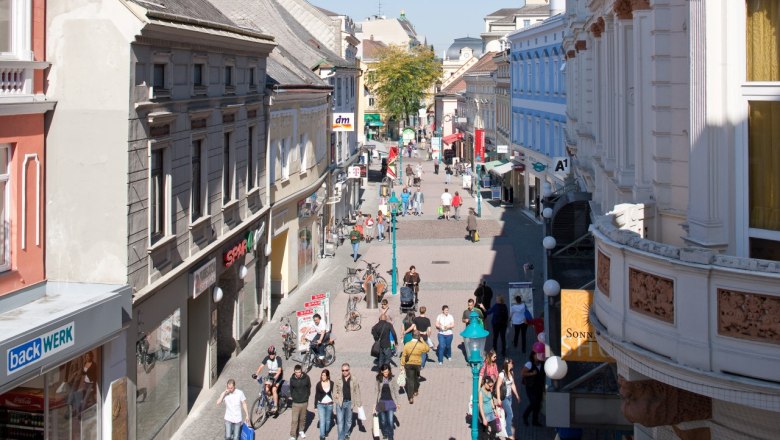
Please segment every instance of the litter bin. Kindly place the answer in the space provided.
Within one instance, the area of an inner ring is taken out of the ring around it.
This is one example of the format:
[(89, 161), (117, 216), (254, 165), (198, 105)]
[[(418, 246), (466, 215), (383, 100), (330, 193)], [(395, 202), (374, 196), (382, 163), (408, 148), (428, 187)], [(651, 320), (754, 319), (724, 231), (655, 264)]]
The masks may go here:
[(389, 185), (385, 184), (381, 184), (380, 187), (379, 196), (382, 197), (389, 197), (390, 195), (390, 190)]
[(368, 282), (366, 285), (366, 293), (367, 309), (377, 309), (378, 307), (375, 285), (374, 283)]

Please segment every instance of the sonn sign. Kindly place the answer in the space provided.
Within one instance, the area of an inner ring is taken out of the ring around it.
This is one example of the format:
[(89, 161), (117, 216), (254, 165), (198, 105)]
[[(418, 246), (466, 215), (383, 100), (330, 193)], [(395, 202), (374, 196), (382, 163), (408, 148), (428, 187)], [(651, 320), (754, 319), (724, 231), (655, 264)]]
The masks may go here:
[(354, 113), (334, 113), (333, 116), (332, 132), (350, 132), (354, 131)]

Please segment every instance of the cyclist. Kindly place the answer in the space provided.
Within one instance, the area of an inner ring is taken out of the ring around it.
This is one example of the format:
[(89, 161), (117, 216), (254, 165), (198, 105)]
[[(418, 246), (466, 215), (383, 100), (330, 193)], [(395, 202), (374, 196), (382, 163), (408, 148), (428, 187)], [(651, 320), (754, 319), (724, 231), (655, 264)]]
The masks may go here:
[(319, 359), (324, 359), (324, 350), (329, 338), (329, 328), (322, 319), (319, 314), (313, 314), (313, 324), (310, 328), (306, 336), (307, 339), (310, 343), (310, 348), (315, 351)]
[(267, 374), (264, 380), (264, 388), (267, 395), (270, 390), (271, 391), (274, 403), (274, 411), (278, 414), (279, 402), (279, 389), (283, 380), (283, 375), (282, 360), (277, 356), (275, 347), (272, 345), (268, 347), (267, 355), (262, 361), (255, 374), (251, 375), (254, 380), (261, 376), (262, 369), (267, 368)]

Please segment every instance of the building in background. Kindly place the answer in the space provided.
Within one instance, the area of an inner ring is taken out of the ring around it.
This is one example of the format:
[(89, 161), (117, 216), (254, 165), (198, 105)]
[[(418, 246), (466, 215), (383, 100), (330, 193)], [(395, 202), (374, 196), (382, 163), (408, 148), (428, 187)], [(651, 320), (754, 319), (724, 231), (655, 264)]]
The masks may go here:
[(464, 73), (463, 77), (466, 87), (463, 97), (459, 102), (458, 115), (463, 115), (466, 119), (465, 123), (459, 122), (459, 132), (463, 133), (465, 147), (459, 160), (473, 164), (485, 164), (495, 157), (496, 122), (495, 115), (495, 94), (497, 67), (494, 61), (495, 52), (486, 52), (477, 63)]
[[(673, 0), (646, 2), (611, 1), (598, 3), (583, 0), (568, 2), (566, 35), (567, 143), (579, 187), (592, 194), (592, 235), (595, 246), (594, 302), (589, 315), (600, 347), (616, 361), (624, 417), (633, 424), (633, 436), (636, 440), (683, 438), (712, 439), (738, 438), (775, 439), (780, 413), (780, 370), (776, 367), (780, 345), (778, 280), (780, 276), (780, 219), (776, 189), (780, 187), (777, 157), (780, 72), (777, 39), (780, 15), (778, 3), (753, 0), (704, 2)], [(566, 399), (563, 403), (573, 411), (557, 411), (548, 405), (547, 415), (556, 415), (554, 423), (606, 423), (607, 410), (595, 418), (593, 412)]]
[[(489, 14), (483, 18), (484, 24), (484, 32), (480, 34), (484, 50), (487, 52), (498, 52), (505, 49), (505, 44), (501, 40), (508, 34), (517, 30), (522, 29), (543, 21), (551, 15), (550, 0), (526, 0), (521, 8), (503, 8)], [(558, 0), (552, 0), (554, 4)]]
[[(425, 43), (425, 37), (417, 33), (415, 27), (407, 17), (403, 9), (397, 18), (388, 18), (385, 16), (372, 16), (356, 23), (356, 36), (359, 41), (369, 40), (380, 41), (387, 45), (395, 45), (410, 49)], [(358, 57), (364, 58), (363, 47), (358, 46)]]

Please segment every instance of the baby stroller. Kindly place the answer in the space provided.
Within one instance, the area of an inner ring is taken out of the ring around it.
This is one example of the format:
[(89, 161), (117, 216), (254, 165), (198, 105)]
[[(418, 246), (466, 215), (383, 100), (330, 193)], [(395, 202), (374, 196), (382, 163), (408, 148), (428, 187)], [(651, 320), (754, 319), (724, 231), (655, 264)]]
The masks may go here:
[(415, 300), (415, 294), (413, 289), (406, 286), (400, 287), (400, 309), (403, 313), (407, 312), (412, 311), (416, 312), (417, 308)]
[(414, 177), (413, 180), (413, 186), (419, 188), (420, 186), (421, 180), (422, 179), (418, 177)]

